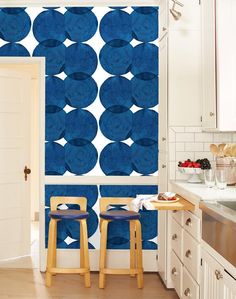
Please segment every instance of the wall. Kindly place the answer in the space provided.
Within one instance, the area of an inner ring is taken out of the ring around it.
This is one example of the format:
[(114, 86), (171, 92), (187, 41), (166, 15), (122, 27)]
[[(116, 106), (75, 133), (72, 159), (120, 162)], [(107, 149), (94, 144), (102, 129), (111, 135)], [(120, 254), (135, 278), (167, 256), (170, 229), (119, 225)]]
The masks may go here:
[[(0, 56), (33, 56), (46, 58), (46, 112), (45, 175), (58, 177), (85, 176), (108, 176), (104, 183), (109, 183), (109, 176), (157, 176), (158, 157), (158, 108), (158, 49), (157, 45), (158, 19), (157, 7), (81, 7), (53, 7), (47, 8), (30, 7), (26, 8), (4, 8), (0, 10)], [(89, 221), (90, 241), (90, 248), (99, 248), (98, 208), (98, 196), (94, 190), (95, 201), (92, 205), (89, 200), (88, 206), (91, 216)], [(95, 178), (93, 187), (89, 186), (80, 187), (78, 178), (76, 186), (46, 186), (46, 195), (50, 194), (82, 196), (89, 189), (98, 189)], [(78, 230), (73, 226), (63, 224), (60, 231), (61, 235), (58, 244), (60, 248), (79, 248), (77, 239), (69, 243), (65, 240), (73, 237), (73, 229)], [(112, 249), (126, 249), (129, 244), (125, 244), (119, 236), (121, 229), (118, 225), (113, 232), (113, 236), (117, 235)], [(157, 235), (157, 215), (144, 215), (142, 219), (153, 223), (155, 238)], [(144, 249), (157, 249), (157, 244), (144, 239)], [(49, 198), (46, 196), (46, 239), (48, 231), (48, 214)], [(129, 186), (133, 190), (129, 196), (147, 192), (144, 187), (134, 192), (135, 186)], [(157, 193), (157, 186), (151, 192), (147, 186), (148, 193)], [(63, 183), (61, 179), (57, 184)]]
[(208, 160), (213, 161), (213, 156), (210, 151), (209, 147), (211, 143), (217, 144), (224, 143), (236, 143), (236, 133), (214, 133), (202, 132), (201, 127), (177, 127), (169, 127), (169, 180), (186, 180), (187, 177), (179, 172), (177, 166), (179, 161), (183, 161), (187, 159), (195, 160), (205, 158), (210, 159)]

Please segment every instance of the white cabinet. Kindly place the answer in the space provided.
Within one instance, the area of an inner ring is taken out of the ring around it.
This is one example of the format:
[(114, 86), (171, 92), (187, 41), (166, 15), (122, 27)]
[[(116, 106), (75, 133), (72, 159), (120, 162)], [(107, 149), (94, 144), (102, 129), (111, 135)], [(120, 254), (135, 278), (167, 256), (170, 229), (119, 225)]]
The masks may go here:
[(202, 250), (202, 266), (201, 289), (201, 299), (236, 299), (236, 279), (227, 272), (222, 265), (217, 262), (206, 250)]
[[(169, 79), (168, 94), (169, 114), (168, 116), (169, 126), (201, 126), (201, 100), (202, 96), (201, 81), (201, 77), (202, 73), (201, 68), (201, 30), (200, 26), (201, 20), (200, 14), (201, 10), (199, 3), (199, 0), (180, 0), (180, 2), (184, 4), (184, 7), (176, 6), (177, 11), (181, 12), (181, 17), (177, 22), (169, 13), (169, 28), (168, 37), (169, 41), (168, 64), (168, 75)], [(173, 6), (173, 1), (169, 0), (169, 8)]]
[(200, 268), (200, 230), (201, 222), (199, 217), (193, 213), (186, 211), (173, 211), (172, 214), (171, 221), (172, 225), (170, 237), (171, 247), (171, 264), (170, 268), (173, 285), (180, 299), (181, 298), (188, 298), (199, 299)]
[(236, 41), (234, 37), (236, 25), (236, 20), (235, 16), (236, 12), (236, 0), (208, 0), (206, 1), (202, 1), (202, 85), (203, 89), (202, 104), (202, 126), (206, 129), (215, 129), (221, 131), (236, 131)]

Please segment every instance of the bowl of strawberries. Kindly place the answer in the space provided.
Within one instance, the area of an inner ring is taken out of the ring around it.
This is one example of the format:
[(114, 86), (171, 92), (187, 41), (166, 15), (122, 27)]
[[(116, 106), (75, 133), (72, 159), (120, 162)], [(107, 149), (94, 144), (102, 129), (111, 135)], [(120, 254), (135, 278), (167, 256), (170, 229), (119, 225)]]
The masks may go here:
[(192, 161), (189, 159), (183, 162), (180, 161), (178, 164), (178, 170), (183, 174), (185, 174), (189, 176), (188, 178), (188, 182), (191, 183), (201, 183), (202, 181), (199, 176), (202, 173), (201, 164), (199, 160), (195, 161)]

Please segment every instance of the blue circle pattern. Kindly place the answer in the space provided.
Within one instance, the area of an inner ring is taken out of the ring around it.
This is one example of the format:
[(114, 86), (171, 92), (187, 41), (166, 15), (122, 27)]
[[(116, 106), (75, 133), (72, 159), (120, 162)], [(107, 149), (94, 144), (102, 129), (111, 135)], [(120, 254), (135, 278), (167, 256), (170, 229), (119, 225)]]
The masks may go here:
[(66, 117), (66, 127), (65, 138), (67, 141), (69, 143), (76, 146), (82, 146), (87, 144), (91, 142), (95, 137), (97, 133), (97, 123), (95, 117), (91, 113), (86, 110), (82, 109), (75, 109), (67, 114)]
[(72, 41), (79, 42), (83, 42), (89, 40), (96, 32), (98, 24), (97, 18), (96, 17), (92, 11), (88, 11), (87, 13), (82, 14), (78, 14), (68, 11), (67, 11), (64, 16), (65, 16), (65, 26), (66, 34), (67, 38), (71, 40)]
[(133, 169), (132, 168), (131, 155), (131, 151), (130, 147), (126, 144), (121, 142), (113, 142), (115, 143), (110, 143), (106, 146), (103, 149), (100, 155), (100, 160), (99, 160), (102, 171), (107, 175), (114, 175), (125, 176), (130, 175)]
[(66, 170), (65, 165), (65, 151), (64, 147), (55, 142), (47, 142), (45, 145), (45, 175), (62, 175), (64, 174)]
[(1, 37), (4, 41), (11, 42), (16, 42), (20, 41), (25, 38), (28, 34), (30, 30), (31, 26), (31, 22), (30, 18), (27, 13), (23, 10), (16, 9), (6, 10), (8, 9), (3, 9), (1, 10), (0, 11), (0, 39)]
[(121, 141), (127, 139), (131, 136), (132, 124), (132, 117), (133, 115), (131, 111), (129, 110), (119, 113), (114, 113), (108, 110), (105, 110), (105, 111), (100, 118), (99, 122), (100, 130), (102, 131), (103, 135), (107, 137), (108, 139), (116, 141)]
[(42, 42), (45, 46), (50, 46), (52, 40), (56, 43), (62, 43), (66, 39), (65, 32), (65, 22), (64, 15), (54, 10), (48, 10), (39, 14), (34, 21), (33, 26), (33, 33), (37, 41), (40, 43)]
[(65, 91), (66, 103), (72, 107), (77, 108), (84, 108), (92, 104), (96, 98), (97, 97), (98, 89), (97, 85), (95, 81), (92, 77), (88, 77), (87, 79), (82, 80), (78, 80), (67, 77), (65, 80)]
[(100, 94), (99, 94), (102, 105), (107, 109), (112, 112), (117, 113), (121, 113), (128, 110), (133, 105), (132, 100), (132, 95), (131, 82), (127, 79), (125, 77), (119, 76), (113, 76), (115, 77), (111, 77), (104, 81), (100, 89)]
[(64, 81), (59, 78), (55, 76), (47, 76), (45, 82), (46, 80), (46, 113), (53, 113), (61, 111), (65, 106), (66, 105), (65, 100), (65, 85)]
[[(105, 43), (99, 54), (100, 62), (105, 71), (115, 76), (109, 78), (102, 84), (99, 95), (102, 104), (106, 109), (100, 118), (99, 123), (101, 131), (105, 137), (115, 142), (107, 145), (101, 152), (99, 161), (102, 171), (107, 175), (127, 175), (131, 174), (133, 170), (143, 175), (150, 175), (157, 171), (158, 161), (158, 148), (157, 144), (158, 140), (157, 132), (158, 120), (158, 114), (152, 110), (148, 109), (155, 107), (158, 103), (158, 50), (157, 46), (151, 43), (158, 38), (158, 19), (157, 8), (153, 7), (133, 7), (133, 11), (130, 15), (121, 9), (124, 7), (113, 7), (113, 10), (105, 14), (100, 23), (100, 34)], [(133, 114), (130, 110), (133, 104), (143, 109)], [(130, 138), (135, 142), (130, 147), (121, 142)], [(137, 41), (142, 42), (133, 48), (130, 43), (134, 37)], [(134, 76), (131, 81), (122, 76), (129, 72)], [(131, 157), (131, 164), (127, 160)]]
[(26, 57), (30, 56), (30, 54), (26, 48), (20, 44), (14, 43), (8, 43), (6, 44), (0, 48), (0, 56), (4, 56), (13, 57), (17, 56), (18, 57)]
[[(62, 16), (55, 8), (49, 8), (34, 20), (33, 31), (39, 44), (33, 52), (33, 56), (46, 56), (46, 81), (49, 81), (46, 90), (46, 108), (47, 116), (46, 123), (51, 124), (47, 126), (47, 138), (49, 142), (45, 143), (46, 159), (46, 175), (63, 175), (67, 169), (65, 148), (53, 141), (63, 136), (63, 119), (65, 115), (63, 109), (66, 104), (76, 108), (84, 108), (94, 101), (97, 88), (91, 88), (92, 84), (91, 76), (97, 68), (97, 57), (92, 48), (81, 43), (91, 38), (97, 29), (97, 23), (92, 12), (92, 7), (73, 7), (67, 8), (67, 13)], [(154, 107), (157, 95), (158, 57), (158, 48), (148, 43), (158, 37), (154, 22), (157, 26), (156, 8), (146, 7), (133, 7), (134, 11), (130, 16), (120, 9), (125, 7), (112, 7), (114, 13), (114, 24), (120, 16), (120, 21), (124, 24), (131, 22), (131, 26), (121, 29), (118, 21), (117, 28), (118, 33), (104, 29), (102, 34), (106, 43), (100, 53), (101, 66), (112, 75), (119, 76), (131, 71), (134, 77), (129, 88), (128, 96), (123, 103), (118, 101), (112, 106), (102, 103), (109, 113), (115, 113), (118, 118), (128, 111), (132, 104), (145, 109)], [(0, 37), (8, 43), (0, 47), (0, 56), (30, 56), (29, 52), (23, 45), (15, 43), (22, 40), (28, 35), (31, 25), (30, 19), (24, 8), (1, 8), (0, 13)], [(135, 139), (134, 144), (130, 147), (118, 141), (130, 135), (125, 134), (107, 146), (108, 157), (118, 156), (118, 160), (128, 162), (126, 167), (117, 163), (104, 163), (107, 173), (120, 174), (129, 174), (134, 169), (142, 174), (146, 174), (146, 166), (136, 166), (131, 152), (142, 153), (143, 147), (149, 148), (157, 147), (155, 136), (149, 134), (145, 136), (136, 132), (132, 125), (131, 136)], [(76, 95), (75, 91), (71, 94), (65, 90), (64, 82), (53, 76), (65, 71), (70, 78), (77, 81), (88, 80), (87, 82), (80, 82), (84, 89), (84, 101), (79, 101), (82, 96), (82, 92)], [(59, 248), (78, 248), (80, 242), (76, 241), (68, 245), (64, 241), (64, 237), (69, 235), (73, 237), (75, 232), (78, 237), (78, 230), (69, 225), (58, 238)], [(143, 249), (155, 249), (156, 244), (148, 240), (156, 235), (155, 230), (156, 225), (153, 217), (147, 217), (155, 224), (147, 235), (147, 228), (150, 228), (150, 224), (144, 225), (143, 237)], [(109, 242), (109, 248), (128, 248), (127, 237), (117, 233), (115, 228)], [(57, 189), (59, 195), (79, 194), (76, 186), (52, 186), (51, 187)], [(96, 213), (90, 212), (93, 216), (90, 221), (90, 234), (94, 234), (98, 224)], [(129, 44), (133, 37), (143, 43), (134, 48)], [(77, 43), (67, 48), (63, 43), (66, 37)], [(83, 23), (83, 28), (73, 28), (72, 24), (76, 20)], [(123, 186), (126, 193), (134, 192), (135, 186)], [(94, 195), (90, 206), (96, 202), (98, 192), (93, 190)], [(71, 23), (66, 21), (68, 14), (80, 15), (71, 17)], [(145, 186), (137, 186), (137, 193), (146, 193), (139, 189)], [(59, 127), (53, 126), (53, 122), (61, 122)], [(48, 224), (48, 208), (46, 208), (46, 224)], [(68, 147), (80, 147), (73, 144), (67, 143)], [(93, 147), (90, 141), (83, 146)], [(86, 97), (89, 88), (94, 90)], [(74, 135), (72, 140), (76, 140), (81, 137), (80, 133), (78, 138)], [(47, 21), (49, 25), (46, 31), (44, 25)], [(91, 190), (94, 186), (82, 186)], [(121, 193), (121, 185), (117, 190), (117, 194)], [(89, 22), (91, 31), (87, 31)], [(106, 189), (101, 187), (101, 194)], [(89, 156), (92, 151), (86, 150)], [(48, 200), (46, 195), (46, 205), (48, 205)], [(88, 248), (94, 248), (90, 243)], [(147, 58), (144, 63), (144, 54)], [(87, 13), (88, 20), (84, 18)], [(110, 185), (106, 187), (111, 191)], [(42, 23), (37, 27), (37, 22)], [(140, 146), (142, 150), (136, 150)], [(114, 196), (114, 190), (110, 193)], [(45, 22), (42, 20), (46, 15)], [(80, 37), (76, 36), (79, 31)], [(86, 193), (84, 189), (81, 194)], [(145, 192), (150, 194), (151, 190)], [(127, 113), (128, 118), (131, 113)], [(118, 132), (123, 131), (118, 128)]]

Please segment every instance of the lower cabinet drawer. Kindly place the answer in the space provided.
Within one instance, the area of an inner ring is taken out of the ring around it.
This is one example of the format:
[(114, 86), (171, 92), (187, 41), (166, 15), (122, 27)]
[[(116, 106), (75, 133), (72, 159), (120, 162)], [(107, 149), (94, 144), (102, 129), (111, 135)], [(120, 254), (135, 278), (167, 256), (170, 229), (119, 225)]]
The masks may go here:
[(182, 268), (183, 268), (182, 264), (174, 252), (173, 250), (171, 253), (171, 275), (174, 287), (179, 297), (181, 298), (182, 294)]
[(172, 211), (172, 216), (182, 227), (183, 223), (183, 211)]
[(184, 265), (189, 271), (197, 282), (198, 283), (200, 283), (200, 243), (197, 242), (188, 232), (184, 231), (183, 236), (183, 263)]
[(199, 286), (196, 282), (191, 276), (185, 267), (183, 267), (183, 285), (182, 298), (185, 299), (189, 298), (194, 299), (199, 299)]
[(201, 237), (201, 224), (200, 218), (199, 218), (195, 215), (192, 213), (188, 211), (184, 211), (183, 219), (184, 223), (183, 225), (184, 229), (188, 231), (196, 240), (200, 241)]
[(182, 260), (183, 242), (183, 230), (181, 226), (172, 218), (172, 227), (171, 229), (172, 233), (171, 238), (171, 242), (172, 250), (174, 250), (178, 257)]

